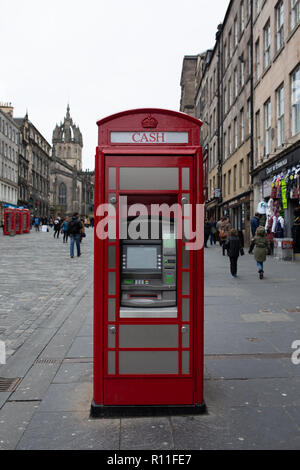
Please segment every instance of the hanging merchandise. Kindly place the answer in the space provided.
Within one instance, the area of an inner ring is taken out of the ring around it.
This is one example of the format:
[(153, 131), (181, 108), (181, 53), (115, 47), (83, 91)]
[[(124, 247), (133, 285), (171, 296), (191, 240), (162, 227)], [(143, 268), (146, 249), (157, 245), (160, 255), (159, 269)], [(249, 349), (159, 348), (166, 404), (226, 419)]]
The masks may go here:
[(281, 183), (281, 187), (282, 203), (282, 207), (283, 209), (287, 209), (287, 199), (286, 186), (286, 182), (284, 178), (282, 178)]
[(265, 201), (261, 201), (260, 203), (259, 201), (257, 208), (257, 212), (260, 214), (266, 214), (267, 210), (267, 205)]

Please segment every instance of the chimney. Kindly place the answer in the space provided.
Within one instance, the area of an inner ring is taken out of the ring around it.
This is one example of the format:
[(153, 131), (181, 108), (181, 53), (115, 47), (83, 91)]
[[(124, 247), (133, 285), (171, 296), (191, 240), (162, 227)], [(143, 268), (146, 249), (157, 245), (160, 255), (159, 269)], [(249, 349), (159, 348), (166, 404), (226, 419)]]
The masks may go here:
[(6, 103), (0, 102), (0, 108), (3, 112), (7, 114), (12, 118), (13, 118), (13, 113), (14, 107), (13, 109), (12, 103)]

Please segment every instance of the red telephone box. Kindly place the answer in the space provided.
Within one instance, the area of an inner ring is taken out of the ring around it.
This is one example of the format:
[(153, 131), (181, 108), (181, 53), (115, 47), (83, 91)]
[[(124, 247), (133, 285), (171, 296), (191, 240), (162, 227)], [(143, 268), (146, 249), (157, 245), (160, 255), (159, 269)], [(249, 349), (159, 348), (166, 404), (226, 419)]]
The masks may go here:
[(16, 210), (13, 208), (7, 207), (9, 208), (5, 208), (3, 214), (4, 218), (3, 233), (5, 235), (10, 235), (12, 236), (16, 234)]
[(27, 209), (22, 209), (22, 233), (30, 233), (30, 211)]
[(15, 230), (16, 234), (20, 234), (22, 233), (23, 215), (22, 209), (15, 209)]
[[(96, 150), (95, 175), (94, 318), (94, 395), (91, 408), (92, 416), (111, 416), (115, 414), (196, 413), (205, 410), (203, 394), (203, 221), (202, 154), (200, 143), (201, 121), (183, 113), (159, 109), (139, 109), (119, 113), (98, 121), (98, 146)], [(196, 234), (197, 241), (192, 243), (191, 230)]]

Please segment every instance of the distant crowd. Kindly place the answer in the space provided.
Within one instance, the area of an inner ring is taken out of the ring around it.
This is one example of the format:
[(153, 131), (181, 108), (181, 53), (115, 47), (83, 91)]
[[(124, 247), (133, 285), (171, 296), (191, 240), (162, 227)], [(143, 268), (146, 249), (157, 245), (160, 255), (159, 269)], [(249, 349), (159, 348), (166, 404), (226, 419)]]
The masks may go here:
[[(218, 221), (205, 219), (204, 224), (204, 247), (207, 248), (208, 241), (210, 241), (210, 245), (214, 245), (218, 242), (222, 249), (223, 257), (227, 252), (230, 262), (230, 270), (232, 277), (237, 278), (237, 264), (239, 255), (244, 256), (244, 242), (243, 231), (232, 228), (232, 227), (229, 217), (224, 216)], [(266, 232), (264, 226), (266, 221), (257, 212), (250, 221), (252, 237), (248, 253), (251, 254), (253, 253), (257, 266), (259, 278), (263, 280), (264, 270), (264, 264), (267, 254), (271, 254), (273, 248), (273, 244)]]
[(48, 217), (33, 217), (31, 221), (31, 227), (35, 229), (36, 232), (39, 232), (42, 226), (42, 230), (48, 232), (53, 229), (53, 237), (59, 239), (59, 234), (63, 235), (63, 243), (68, 243), (68, 239), (70, 236), (70, 257), (74, 259), (74, 245), (76, 245), (77, 253), (77, 257), (81, 256), (81, 251), (80, 246), (82, 239), (86, 237), (85, 228), (94, 227), (94, 218), (82, 217), (76, 211), (72, 216), (60, 217), (61, 216), (46, 218)]

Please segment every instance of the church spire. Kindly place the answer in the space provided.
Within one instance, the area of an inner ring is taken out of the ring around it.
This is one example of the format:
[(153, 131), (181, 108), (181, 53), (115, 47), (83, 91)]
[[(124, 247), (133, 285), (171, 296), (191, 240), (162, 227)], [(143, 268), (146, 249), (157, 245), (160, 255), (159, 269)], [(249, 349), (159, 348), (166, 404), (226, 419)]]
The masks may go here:
[(69, 102), (67, 106), (67, 111), (66, 118), (69, 119), (70, 119), (70, 109)]

